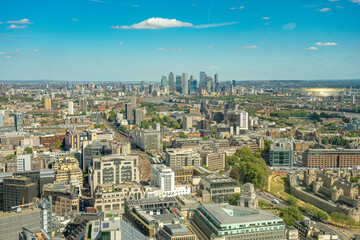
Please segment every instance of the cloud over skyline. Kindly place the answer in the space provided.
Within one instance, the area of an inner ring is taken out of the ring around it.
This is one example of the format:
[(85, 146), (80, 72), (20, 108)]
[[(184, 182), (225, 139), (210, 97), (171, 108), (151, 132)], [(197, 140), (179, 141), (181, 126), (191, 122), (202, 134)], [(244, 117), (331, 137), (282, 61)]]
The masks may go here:
[(19, 25), (21, 26), (17, 25), (11, 24), (13, 25), (8, 26), (7, 29), (23, 29), (28, 27), (25, 25)]
[(29, 19), (24, 18), (24, 19), (19, 20), (15, 20), (7, 21), (7, 23), (12, 24), (32, 24)]
[(337, 46), (338, 44), (334, 42), (327, 42), (321, 43), (323, 42), (319, 42), (315, 43), (315, 45), (320, 46)]
[(295, 23), (289, 23), (287, 24), (282, 26), (283, 30), (292, 30), (296, 28), (297, 24)]

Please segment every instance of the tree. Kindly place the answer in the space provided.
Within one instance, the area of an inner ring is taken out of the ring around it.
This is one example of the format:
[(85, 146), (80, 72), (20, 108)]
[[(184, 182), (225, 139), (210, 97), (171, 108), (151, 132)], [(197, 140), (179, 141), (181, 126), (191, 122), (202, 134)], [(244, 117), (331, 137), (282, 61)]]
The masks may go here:
[(288, 226), (293, 226), (296, 219), (297, 220), (299, 221), (303, 220), (303, 217), (299, 209), (298, 208), (294, 206), (289, 206), (291, 207), (281, 209), (280, 212), (280, 217), (284, 219), (284, 223)]
[(10, 154), (6, 156), (5, 159), (8, 160), (9, 160), (16, 157), (16, 155), (12, 154)]
[(163, 150), (166, 150), (167, 146), (167, 142), (165, 141), (163, 141)]
[(326, 212), (322, 211), (318, 211), (315, 217), (319, 220), (322, 221), (324, 221), (328, 219), (328, 214)]
[(25, 151), (28, 155), (29, 154), (33, 153), (33, 151), (31, 147), (27, 147), (24, 149), (24, 153)]
[(241, 195), (240, 193), (235, 193), (229, 196), (228, 197), (228, 202), (230, 205), (234, 205), (236, 206), (238, 202), (238, 200)]
[(329, 142), (327, 138), (322, 138), (321, 141), (322, 144), (327, 145), (328, 143)]
[(60, 149), (62, 146), (62, 142), (58, 139), (56, 143), (56, 148)]
[(127, 128), (124, 126), (120, 125), (118, 128), (120, 131), (125, 133), (126, 131), (127, 133)]
[(294, 206), (297, 205), (297, 204), (299, 200), (299, 199), (295, 197), (290, 195), (287, 200), (287, 202), (291, 203), (290, 204)]
[(182, 133), (180, 133), (179, 136), (181, 138), (188, 138), (188, 136), (186, 134)]

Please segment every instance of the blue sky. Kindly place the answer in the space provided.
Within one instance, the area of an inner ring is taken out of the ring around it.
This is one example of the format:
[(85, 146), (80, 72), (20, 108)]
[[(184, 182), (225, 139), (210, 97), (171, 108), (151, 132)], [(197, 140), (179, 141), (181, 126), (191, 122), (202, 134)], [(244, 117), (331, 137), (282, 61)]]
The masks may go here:
[(209, 74), (218, 73), (220, 80), (315, 79), (360, 79), (360, 0), (236, 0), (184, 0), (180, 1), (118, 0), (0, 0), (0, 80), (36, 80), (41, 79), (95, 81), (159, 81), (162, 74), (188, 72), (198, 78), (199, 72), (204, 70)]

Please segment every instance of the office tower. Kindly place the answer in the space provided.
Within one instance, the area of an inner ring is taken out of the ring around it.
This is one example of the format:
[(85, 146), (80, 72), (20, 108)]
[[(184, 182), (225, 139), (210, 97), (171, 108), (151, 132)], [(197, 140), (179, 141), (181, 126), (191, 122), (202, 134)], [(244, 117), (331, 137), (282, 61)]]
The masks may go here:
[(51, 98), (49, 97), (45, 97), (45, 101), (44, 108), (46, 110), (51, 110)]
[(174, 191), (175, 189), (175, 174), (173, 170), (169, 167), (163, 164), (152, 164), (151, 167), (151, 186), (158, 187), (164, 191)]
[(17, 155), (17, 171), (21, 172), (23, 171), (27, 171), (31, 170), (31, 155)]
[(206, 79), (205, 90), (209, 93), (211, 93), (212, 89), (212, 83), (213, 79), (210, 77), (206, 77)]
[(183, 119), (183, 129), (186, 130), (190, 128), (192, 128), (192, 118), (188, 116), (184, 116)]
[(218, 74), (216, 74), (218, 73), (214, 74), (214, 82), (215, 84), (219, 83)]
[(304, 166), (310, 168), (351, 168), (355, 166), (360, 166), (360, 149), (343, 149), (339, 148), (337, 149), (309, 149), (302, 153), (302, 161)]
[(73, 115), (74, 114), (73, 103), (74, 102), (70, 101), (68, 103), (68, 113), (69, 115)]
[(200, 73), (199, 88), (200, 91), (204, 89), (205, 89), (206, 81), (206, 76), (205, 72), (201, 71)]
[(272, 143), (270, 147), (270, 166), (275, 167), (293, 167), (294, 157), (294, 152), (292, 142), (281, 142), (277, 141)]
[[(286, 227), (283, 219), (269, 212), (244, 207), (228, 205), (208, 204), (201, 203), (199, 207), (194, 212), (192, 221), (196, 227), (201, 232), (199, 236), (204, 236), (203, 239), (211, 239), (215, 240), (226, 239), (245, 239), (249, 240), (282, 239), (286, 239), (285, 232)], [(215, 186), (218, 183), (214, 183)]]
[(139, 160), (137, 154), (132, 154), (122, 155), (115, 154), (111, 155), (98, 157), (94, 157), (93, 162), (93, 167), (89, 169), (89, 179), (91, 179), (91, 189), (93, 193), (98, 185), (109, 184), (117, 184), (135, 182), (139, 182), (139, 177), (140, 173), (139, 168)]
[(167, 86), (168, 85), (167, 76), (166, 75), (162, 75), (161, 81), (161, 85), (163, 86)]
[(191, 81), (190, 79), (190, 88), (189, 93), (192, 94), (196, 94), (197, 92), (197, 81), (196, 79), (192, 79)]
[(144, 119), (146, 113), (146, 109), (135, 109), (134, 112), (134, 123), (140, 126), (141, 126), (141, 123)]
[(201, 152), (202, 165), (204, 165), (208, 167), (211, 171), (221, 170), (225, 168), (225, 159), (226, 155), (225, 153), (209, 151), (205, 151)]
[(174, 92), (176, 89), (174, 78), (174, 74), (171, 72), (169, 75), (169, 88), (170, 92)]
[(36, 187), (35, 183), (31, 182), (30, 178), (24, 177), (15, 177), (11, 176), (13, 177), (5, 177), (3, 180), (4, 211), (11, 211), (13, 206), (19, 206), (19, 205), (31, 203), (35, 197), (37, 197)]
[(105, 140), (101, 141), (85, 141), (83, 142), (82, 151), (82, 164), (81, 168), (85, 171), (91, 166), (93, 165), (92, 162), (93, 158), (97, 156), (101, 156), (113, 154), (120, 152), (120, 146), (116, 145), (109, 141), (103, 141)]
[(23, 117), (22, 113), (18, 113), (14, 114), (14, 119), (15, 131), (19, 132), (23, 132)]
[(205, 197), (203, 193), (203, 202), (207, 202), (211, 201), (215, 203), (228, 203), (228, 196), (233, 194), (236, 193), (240, 193), (241, 189), (237, 181), (226, 175), (218, 175), (212, 174), (214, 175), (207, 175), (203, 177), (200, 181), (199, 187), (203, 192), (207, 191), (207, 195), (211, 195)]
[(137, 97), (135, 96), (131, 96), (130, 99), (130, 103), (131, 103), (133, 107), (135, 107), (137, 103)]
[(133, 104), (131, 103), (126, 103), (125, 108), (126, 118), (130, 124), (133, 123)]
[(182, 92), (180, 92), (184, 95), (187, 95), (188, 93), (188, 73), (182, 73)]
[(182, 79), (181, 75), (176, 75), (176, 91), (180, 93), (182, 92)]
[(4, 125), (4, 111), (0, 111), (0, 127), (3, 127)]
[(171, 148), (167, 148), (165, 152), (165, 162), (167, 166), (172, 167), (193, 166), (201, 166), (201, 159), (200, 154), (196, 151), (192, 149)]
[(53, 168), (55, 172), (55, 183), (57, 184), (61, 184), (65, 185), (69, 184), (81, 186), (83, 185), (83, 174), (81, 169), (80, 168), (78, 159), (77, 159), (73, 156), (62, 156), (64, 157), (59, 157), (59, 159), (54, 162), (53, 163)]

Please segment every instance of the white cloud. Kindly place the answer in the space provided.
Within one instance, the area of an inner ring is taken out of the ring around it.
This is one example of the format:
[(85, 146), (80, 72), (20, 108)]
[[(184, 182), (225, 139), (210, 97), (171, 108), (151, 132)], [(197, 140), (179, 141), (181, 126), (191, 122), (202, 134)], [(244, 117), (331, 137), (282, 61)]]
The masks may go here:
[(259, 48), (255, 45), (248, 45), (250, 46), (245, 46), (239, 47), (237, 48), (250, 49), (255, 49)]
[(23, 29), (28, 27), (25, 25), (20, 26), (12, 24), (13, 25), (8, 26), (7, 29)]
[(8, 59), (10, 59), (12, 57), (10, 56), (4, 56)]
[(79, 21), (79, 19), (77, 19), (73, 18), (72, 21)]
[(356, 3), (356, 4), (360, 5), (360, 0), (350, 0), (350, 2)]
[(175, 19), (171, 19), (163, 18), (153, 17), (139, 23), (136, 23), (128, 26), (126, 25), (121, 26), (117, 25), (116, 26), (112, 26), (109, 28), (118, 29), (160, 29), (171, 28), (182, 27), (203, 28), (208, 28), (225, 26), (230, 25), (237, 24), (237, 22), (217, 23), (212, 24), (194, 25), (192, 23), (184, 22)]
[(213, 49), (215, 47), (213, 46), (208, 46), (209, 49)]
[(37, 49), (34, 49), (33, 52), (39, 52), (41, 50)]
[(329, 8), (323, 8), (321, 9), (316, 9), (316, 11), (325, 12), (331, 11), (331, 9)]
[(272, 18), (268, 17), (262, 17), (263, 20), (270, 20)]
[(241, 7), (231, 7), (230, 10), (240, 10), (246, 8), (243, 6), (239, 6)]
[(313, 46), (306, 48), (304, 49), (306, 50), (318, 50), (318, 48)]
[(264, 25), (269, 25), (269, 23), (265, 23)]
[(166, 50), (183, 50), (183, 48), (170, 48), (158, 47), (160, 48), (156, 48), (161, 51)]
[(0, 52), (0, 56), (1, 55), (7, 54), (4, 52)]
[(161, 51), (166, 49), (164, 47), (160, 47), (159, 49), (158, 47), (158, 50), (162, 50)]
[(22, 20), (17, 20), (7, 21), (7, 23), (14, 24), (32, 24), (29, 19), (20, 19)]
[(295, 23), (289, 23), (281, 27), (285, 30), (292, 30), (296, 28), (297, 24)]
[(122, 42), (119, 43), (121, 47), (123, 44), (123, 42)]
[(341, 9), (345, 8), (339, 5), (337, 5), (336, 8)]
[(329, 0), (329, 2), (336, 2), (340, 0), (338, 0)]
[(190, 23), (179, 21), (175, 19), (171, 19), (163, 18), (153, 17), (139, 23), (136, 23), (129, 26), (124, 25), (122, 26), (116, 25), (118, 26), (113, 26), (110, 28), (119, 29), (162, 29), (166, 28), (183, 27), (192, 27), (193, 25), (194, 24)]
[(219, 66), (207, 66), (206, 69), (209, 70), (215, 70), (219, 68)]
[(218, 27), (232, 25), (237, 24), (237, 22), (228, 22), (226, 23), (220, 23), (208, 24), (196, 25), (192, 27), (194, 28), (207, 28)]
[(338, 44), (334, 42), (327, 42), (321, 43), (323, 42), (318, 42), (314, 44), (317, 46), (337, 46)]

